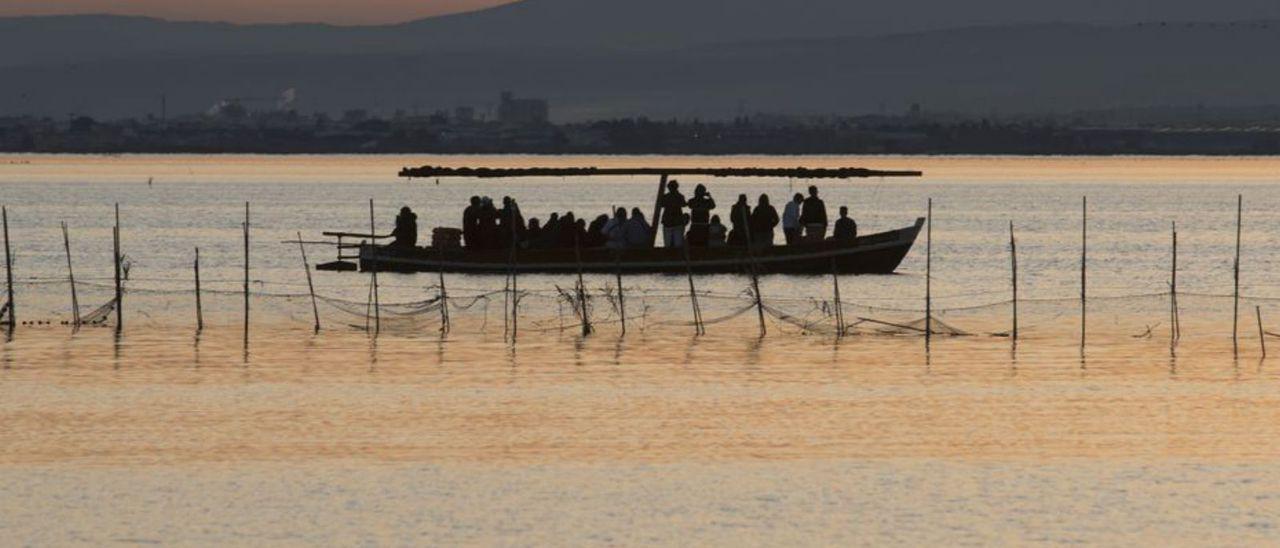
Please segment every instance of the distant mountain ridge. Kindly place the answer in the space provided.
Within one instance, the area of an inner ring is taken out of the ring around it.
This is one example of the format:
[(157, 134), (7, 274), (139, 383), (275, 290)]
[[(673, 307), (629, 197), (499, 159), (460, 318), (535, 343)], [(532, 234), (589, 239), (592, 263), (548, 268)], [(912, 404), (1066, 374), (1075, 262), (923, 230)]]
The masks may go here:
[[(747, 111), (834, 113), (896, 112), (917, 101), (929, 109), (975, 113), (1063, 111), (1131, 106), (1188, 105), (1242, 106), (1280, 103), (1280, 68), (1269, 52), (1280, 50), (1280, 25), (1268, 19), (1244, 23), (1085, 24), (1077, 23), (994, 24), (924, 31), (954, 12), (945, 10), (904, 24), (881, 24), (888, 16), (929, 3), (925, 0), (900, 0), (892, 10), (860, 14), (860, 3), (843, 0), (810, 0), (802, 7), (777, 14), (778, 0), (654, 0), (645, 4), (620, 0), (530, 0), (497, 8), (389, 26), (251, 25), (164, 22), (156, 19), (98, 16), (0, 19), (0, 115), (82, 113), (106, 118), (157, 113), (161, 93), (167, 95), (170, 114), (202, 111), (225, 97), (269, 96), (295, 87), (303, 111), (367, 108), (380, 112), (491, 104), (500, 89), (549, 98), (557, 121), (630, 115), (724, 117)], [(976, 0), (990, 6), (1017, 3), (1013, 0)], [(1249, 2), (1224, 0), (1226, 9)], [(709, 21), (737, 21), (717, 28)]]
[(434, 17), (395, 25), (346, 27), (318, 24), (237, 25), (224, 23), (176, 22), (129, 16), (64, 16), (0, 18), (0, 67), (51, 63), (78, 63), (131, 57), (217, 55), (428, 53), (519, 48), (546, 48), (652, 50), (748, 41), (888, 35), (973, 26), (1053, 22), (1115, 24), (1143, 21), (1280, 19), (1280, 3), (1269, 0), (1218, 0), (1209, 5), (1199, 0), (1113, 0), (1084, 6), (1058, 0), (898, 0), (890, 3), (861, 0), (554, 0), (526, 0), (478, 11)]

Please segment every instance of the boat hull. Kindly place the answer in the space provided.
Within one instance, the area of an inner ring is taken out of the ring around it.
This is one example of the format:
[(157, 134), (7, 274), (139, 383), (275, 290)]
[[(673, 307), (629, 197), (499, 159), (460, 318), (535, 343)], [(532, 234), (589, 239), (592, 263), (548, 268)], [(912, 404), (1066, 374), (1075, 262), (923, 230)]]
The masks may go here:
[(754, 265), (758, 272), (768, 274), (829, 275), (834, 271), (843, 274), (892, 274), (910, 250), (924, 224), (924, 219), (918, 219), (912, 227), (863, 236), (852, 242), (827, 241), (790, 246), (758, 247), (750, 251), (744, 247), (690, 248), (688, 261), (681, 250), (660, 248), (623, 250), (587, 249), (517, 250), (513, 262), (510, 250), (475, 251), (458, 249), (442, 251), (432, 248), (397, 248), (386, 246), (363, 246), (360, 251), (360, 270), (401, 273), (434, 272), (487, 274), (524, 273), (650, 273), (683, 274), (687, 272), (706, 274), (746, 272)]

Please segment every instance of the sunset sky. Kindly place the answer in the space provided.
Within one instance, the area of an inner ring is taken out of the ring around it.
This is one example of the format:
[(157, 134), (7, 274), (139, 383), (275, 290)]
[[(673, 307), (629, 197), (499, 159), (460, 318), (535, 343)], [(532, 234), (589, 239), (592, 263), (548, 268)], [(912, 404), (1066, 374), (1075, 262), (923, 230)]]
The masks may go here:
[(472, 10), (506, 3), (513, 0), (194, 0), (0, 0), (0, 16), (36, 15), (91, 14), (145, 15), (168, 19), (245, 22), (323, 22), (337, 24), (372, 24), (401, 22), (446, 13)]

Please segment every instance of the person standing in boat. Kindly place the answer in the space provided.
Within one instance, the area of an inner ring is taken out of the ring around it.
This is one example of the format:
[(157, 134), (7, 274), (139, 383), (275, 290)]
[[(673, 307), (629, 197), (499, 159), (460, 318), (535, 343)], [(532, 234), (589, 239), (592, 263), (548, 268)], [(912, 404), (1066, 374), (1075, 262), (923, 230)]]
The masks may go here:
[(395, 221), (395, 228), (392, 234), (394, 238), (391, 246), (401, 248), (412, 248), (416, 246), (418, 236), (417, 215), (411, 211), (410, 207), (404, 206), (401, 210)]
[(839, 211), (840, 217), (836, 222), (834, 226), (833, 240), (845, 242), (852, 242), (856, 240), (857, 236), (857, 226), (855, 221), (848, 216), (848, 206), (842, 206)]
[(752, 233), (751, 244), (759, 246), (772, 246), (774, 242), (774, 229), (779, 223), (779, 217), (775, 208), (771, 206), (767, 195), (763, 194), (759, 197), (757, 205), (751, 215), (750, 226)]
[(477, 231), (481, 249), (494, 249), (499, 248), (500, 244), (497, 220), (498, 222), (498, 212), (491, 198), (486, 196), (481, 199), (481, 203), (477, 217)]
[(633, 208), (631, 212), (631, 217), (627, 222), (625, 230), (625, 235), (626, 247), (631, 248), (642, 249), (652, 247), (652, 227), (648, 224), (642, 211), (638, 208)]
[(610, 249), (619, 250), (627, 247), (626, 232), (626, 226), (628, 222), (626, 209), (621, 207), (616, 209), (614, 217), (607, 222), (601, 230), (606, 240), (606, 246)]
[(684, 228), (686, 221), (684, 210), (687, 205), (686, 199), (679, 191), (679, 182), (673, 179), (667, 186), (668, 192), (664, 194), (660, 202), (661, 206), (661, 222), (663, 229), (663, 236), (664, 246), (670, 248), (679, 248), (684, 246)]
[(804, 200), (801, 210), (800, 223), (805, 227), (805, 241), (818, 242), (825, 240), (828, 225), (828, 219), (825, 204), (818, 196), (818, 188), (814, 186), (809, 186), (809, 197)]
[(725, 247), (726, 243), (727, 228), (722, 224), (719, 216), (716, 215), (711, 218), (708, 228), (708, 247), (713, 248)]
[(472, 196), (470, 199), (470, 205), (463, 211), (463, 233), (465, 246), (470, 249), (479, 249), (480, 245), (478, 229), (479, 225), (478, 220), (482, 201), (479, 196)]
[(737, 201), (732, 207), (730, 215), (730, 221), (731, 229), (728, 235), (728, 245), (743, 246), (747, 245), (749, 237), (748, 233), (750, 224), (751, 209), (746, 194), (740, 194)]
[(498, 219), (499, 239), (502, 248), (509, 248), (513, 245), (518, 244), (524, 239), (525, 231), (524, 220), (517, 203), (513, 198), (508, 196), (503, 198), (503, 207), (498, 212)]
[(786, 245), (795, 245), (801, 242), (802, 235), (802, 228), (800, 222), (800, 216), (801, 206), (804, 200), (804, 196), (800, 193), (796, 193), (791, 201), (785, 205), (781, 223), (783, 227), (785, 241)]
[(687, 237), (688, 245), (692, 247), (707, 247), (708, 229), (710, 218), (710, 212), (715, 209), (716, 203), (704, 185), (698, 184), (695, 189), (693, 198), (688, 201), (690, 212), (691, 223)]

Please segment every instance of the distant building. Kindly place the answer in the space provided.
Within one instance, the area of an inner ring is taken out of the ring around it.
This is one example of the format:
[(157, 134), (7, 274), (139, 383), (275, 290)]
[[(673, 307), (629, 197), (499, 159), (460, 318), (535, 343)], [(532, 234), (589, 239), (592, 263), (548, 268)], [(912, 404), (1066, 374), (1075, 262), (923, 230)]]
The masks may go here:
[(454, 109), (453, 121), (458, 124), (472, 124), (476, 119), (476, 112), (474, 107), (465, 106), (461, 106)]
[(545, 125), (549, 123), (549, 105), (545, 99), (518, 99), (510, 92), (502, 92), (498, 113), (499, 122), (505, 125), (524, 127)]

